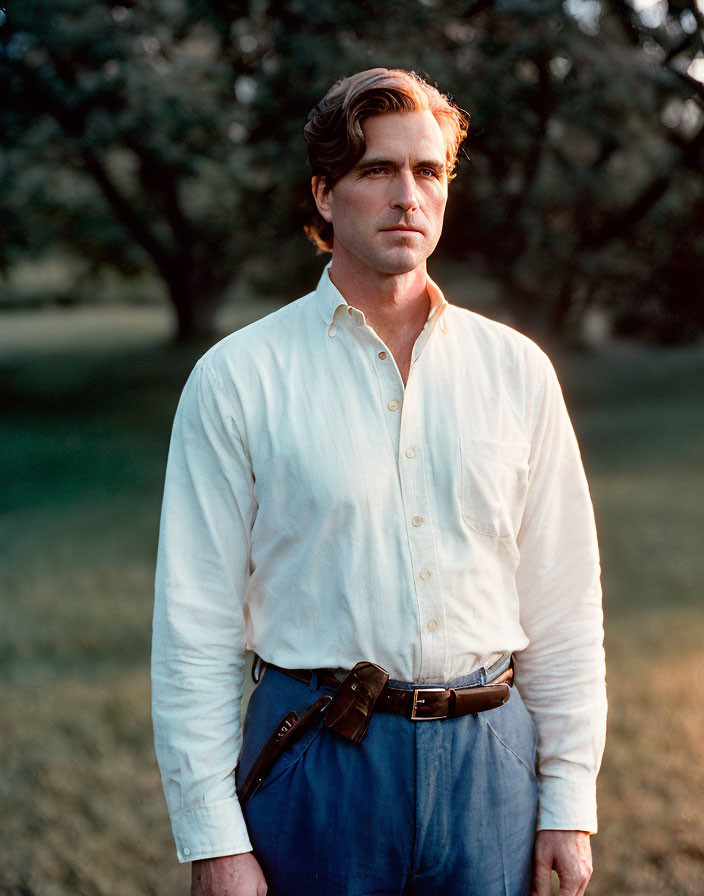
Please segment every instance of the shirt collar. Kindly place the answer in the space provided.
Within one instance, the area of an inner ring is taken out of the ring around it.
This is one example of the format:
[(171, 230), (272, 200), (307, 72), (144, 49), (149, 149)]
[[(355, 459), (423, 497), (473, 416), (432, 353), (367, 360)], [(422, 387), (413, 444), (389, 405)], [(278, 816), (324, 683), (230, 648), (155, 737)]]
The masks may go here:
[[(339, 308), (346, 309), (350, 307), (348, 303), (333, 283), (329, 275), (330, 261), (324, 269), (315, 291), (315, 302), (321, 317), (327, 326), (331, 326)], [(442, 292), (432, 279), (428, 275), (426, 285), (430, 301), (430, 307), (426, 325), (433, 324), (442, 319), (448, 303)], [(445, 331), (446, 323), (443, 318), (441, 327)]]
[(335, 316), (337, 309), (341, 307), (347, 307), (348, 303), (332, 282), (329, 275), (329, 270), (331, 263), (330, 261), (325, 267), (318, 283), (315, 293), (315, 300), (318, 310), (326, 325), (331, 325)]
[(430, 300), (430, 308), (427, 323), (429, 328), (438, 322), (442, 331), (445, 332), (447, 328), (447, 320), (445, 313), (448, 303), (440, 289), (434, 281), (428, 276), (426, 282), (426, 286)]

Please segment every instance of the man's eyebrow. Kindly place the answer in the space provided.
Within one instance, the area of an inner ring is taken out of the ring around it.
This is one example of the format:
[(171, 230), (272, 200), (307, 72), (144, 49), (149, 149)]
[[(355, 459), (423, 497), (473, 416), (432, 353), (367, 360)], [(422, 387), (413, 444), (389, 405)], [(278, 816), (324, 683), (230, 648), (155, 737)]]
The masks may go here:
[(426, 160), (417, 162), (414, 167), (421, 168), (432, 168), (437, 170), (441, 170), (445, 168), (446, 164), (444, 160)]
[(379, 167), (396, 167), (397, 163), (390, 159), (379, 157), (368, 157), (360, 159), (360, 160), (355, 167), (356, 170), (362, 170), (366, 168)]

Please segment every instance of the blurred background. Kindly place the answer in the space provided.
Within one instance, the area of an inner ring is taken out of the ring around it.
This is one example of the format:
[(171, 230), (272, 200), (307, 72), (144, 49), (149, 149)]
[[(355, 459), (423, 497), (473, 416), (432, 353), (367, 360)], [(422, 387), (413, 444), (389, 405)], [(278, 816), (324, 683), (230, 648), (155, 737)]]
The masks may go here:
[(407, 0), (383, 3), (309, 0), (166, 0), (118, 5), (90, 0), (26, 0), (0, 9), (0, 667), (0, 694), (0, 894), (118, 896), (187, 893), (188, 867), (177, 865), (152, 747), (148, 677), (153, 574), (161, 495), (170, 428), (180, 390), (195, 360), (219, 337), (313, 288), (325, 262), (302, 235), (311, 201), (302, 127), (309, 110), (337, 78), (374, 66), (415, 68), (471, 113), (471, 128), (451, 191), (444, 235), (430, 268), (449, 300), (520, 328), (548, 351), (559, 373), (580, 442), (595, 504), (603, 560), (610, 711), (608, 742), (599, 786), (600, 832), (593, 841), (596, 869), (589, 893), (699, 896), (704, 890), (704, 646), (704, 277), (704, 7), (700, 0)]

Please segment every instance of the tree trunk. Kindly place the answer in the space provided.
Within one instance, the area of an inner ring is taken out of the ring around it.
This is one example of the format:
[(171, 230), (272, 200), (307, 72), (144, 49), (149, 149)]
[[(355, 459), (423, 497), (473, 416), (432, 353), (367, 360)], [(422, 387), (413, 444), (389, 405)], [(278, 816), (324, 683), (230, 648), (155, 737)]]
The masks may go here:
[(573, 298), (573, 284), (571, 279), (565, 278), (558, 293), (553, 302), (550, 311), (548, 322), (548, 331), (551, 337), (564, 337), (566, 334), (566, 324), (568, 316), (572, 308)]
[(210, 289), (199, 289), (194, 282), (195, 277), (171, 278), (168, 283), (169, 293), (176, 315), (175, 342), (180, 343), (214, 340), (218, 335), (215, 323), (216, 314), (222, 302), (222, 291), (216, 293)]

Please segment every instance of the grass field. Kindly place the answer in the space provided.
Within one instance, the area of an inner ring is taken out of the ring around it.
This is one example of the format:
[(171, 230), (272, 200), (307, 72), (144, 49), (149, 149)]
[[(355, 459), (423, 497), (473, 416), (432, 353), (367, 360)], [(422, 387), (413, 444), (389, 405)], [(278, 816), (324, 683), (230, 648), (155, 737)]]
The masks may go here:
[[(0, 505), (0, 819), (0, 894), (114, 896), (186, 894), (189, 868), (177, 865), (153, 752), (149, 714), (148, 666), (153, 570), (162, 483), (170, 426), (180, 388), (200, 350), (177, 348), (167, 343), (168, 323), (157, 309), (110, 309), (3, 315), (0, 327)], [(704, 350), (697, 349), (658, 351), (623, 347), (556, 360), (581, 443), (595, 502), (603, 556), (610, 711), (608, 744), (600, 784), (600, 833), (593, 841), (596, 871), (589, 891), (592, 896), (700, 896), (704, 891), (704, 645)], [(231, 326), (252, 318), (261, 310), (241, 313)]]

